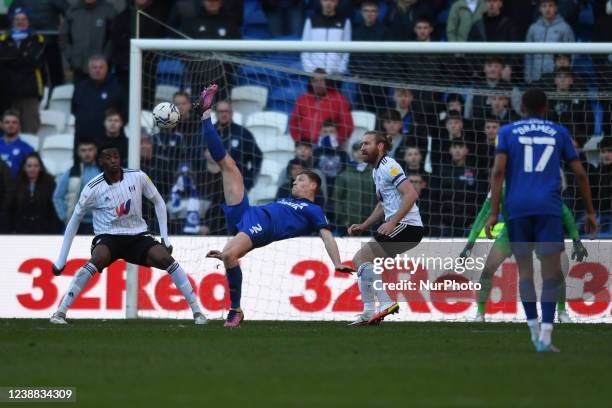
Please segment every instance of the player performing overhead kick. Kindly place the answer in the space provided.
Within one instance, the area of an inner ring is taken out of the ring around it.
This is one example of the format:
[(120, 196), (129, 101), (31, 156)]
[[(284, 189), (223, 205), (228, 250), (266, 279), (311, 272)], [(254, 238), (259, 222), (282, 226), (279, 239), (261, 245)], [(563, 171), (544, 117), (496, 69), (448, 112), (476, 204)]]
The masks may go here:
[(231, 306), (225, 323), (225, 327), (238, 327), (244, 318), (240, 305), (241, 296), (242, 276), (239, 260), (254, 248), (262, 247), (276, 241), (306, 235), (318, 231), (337, 271), (350, 272), (351, 268), (341, 264), (337, 245), (321, 207), (314, 203), (315, 194), (320, 187), (321, 181), (316, 173), (306, 170), (297, 175), (292, 188), (292, 198), (284, 198), (263, 206), (251, 206), (244, 187), (243, 178), (235, 162), (227, 152), (210, 118), (210, 111), (218, 86), (214, 84), (202, 90), (200, 104), (203, 112), (202, 132), (211, 155), (221, 168), (225, 202), (223, 207), (229, 232), (234, 235), (221, 251), (211, 250), (206, 256), (222, 260), (226, 269)]
[[(378, 229), (373, 241), (363, 246), (354, 256), (352, 263), (358, 267), (358, 282), (365, 310), (350, 326), (358, 326), (378, 324), (388, 315), (399, 312), (399, 306), (380, 285), (374, 285), (376, 278), (373, 268), (373, 259), (380, 257), (394, 257), (416, 247), (425, 233), (417, 204), (418, 194), (406, 177), (400, 165), (385, 153), (390, 150), (392, 143), (389, 136), (379, 132), (369, 131), (363, 135), (361, 150), (365, 162), (372, 164), (378, 202), (372, 213), (362, 224), (349, 226), (348, 232), (352, 236), (368, 230), (374, 225), (384, 220)], [(378, 299), (380, 311), (376, 312), (375, 303)]]
[[(146, 174), (139, 170), (121, 169), (121, 159), (118, 149), (111, 145), (101, 146), (99, 153), (99, 160), (103, 173), (91, 180), (83, 189), (73, 214), (66, 228), (59, 258), (53, 265), (53, 274), (60, 275), (66, 263), (69, 250), (82, 218), (88, 210), (92, 210), (94, 231), (96, 235), (92, 243), (90, 260), (76, 272), (67, 293), (63, 298), (58, 309), (50, 319), (52, 324), (66, 324), (66, 312), (80, 292), (94, 275), (121, 258), (130, 263), (166, 270), (191, 307), (196, 324), (208, 323), (198, 304), (197, 298), (184, 270), (171, 256), (172, 248), (168, 239), (166, 207), (161, 195)], [(142, 194), (153, 202), (160, 229), (163, 245), (154, 239), (147, 231), (147, 225), (142, 216)]]
[[(504, 206), (507, 213), (506, 223), (513, 253), (517, 261), (519, 272), (519, 292), (535, 349), (539, 352), (554, 352), (558, 350), (551, 342), (555, 310), (559, 287), (563, 280), (561, 265), (561, 253), (564, 249), (560, 168), (562, 158), (568, 162), (576, 176), (576, 180), (587, 212), (585, 228), (594, 238), (598, 227), (592, 202), (588, 178), (573, 145), (572, 138), (564, 127), (544, 119), (548, 109), (547, 97), (543, 90), (529, 88), (522, 97), (522, 109), (525, 119), (503, 127), (499, 132), (495, 161), (491, 178), (491, 212), (486, 225), (487, 236), (491, 239), (491, 228), (498, 222), (503, 181), (506, 180), (506, 192)], [(532, 253), (534, 249), (540, 258), (543, 284), (541, 297), (542, 325), (538, 326), (535, 288), (533, 278), (533, 260)]]

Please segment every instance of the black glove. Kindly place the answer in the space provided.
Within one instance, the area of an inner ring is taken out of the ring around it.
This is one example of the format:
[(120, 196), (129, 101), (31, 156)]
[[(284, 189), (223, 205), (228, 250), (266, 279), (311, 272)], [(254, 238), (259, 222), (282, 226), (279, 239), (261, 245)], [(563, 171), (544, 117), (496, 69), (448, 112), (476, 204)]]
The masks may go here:
[(576, 260), (578, 262), (583, 262), (584, 259), (588, 257), (588, 252), (586, 248), (583, 244), (580, 239), (578, 239), (573, 241), (573, 248), (571, 258), (572, 260)]
[(60, 276), (62, 273), (64, 268), (59, 269), (54, 265), (56, 264), (52, 264), (52, 271), (55, 276)]
[(470, 243), (468, 242), (465, 247), (459, 255), (459, 258), (467, 258), (471, 256), (471, 252), (474, 245), (474, 243)]

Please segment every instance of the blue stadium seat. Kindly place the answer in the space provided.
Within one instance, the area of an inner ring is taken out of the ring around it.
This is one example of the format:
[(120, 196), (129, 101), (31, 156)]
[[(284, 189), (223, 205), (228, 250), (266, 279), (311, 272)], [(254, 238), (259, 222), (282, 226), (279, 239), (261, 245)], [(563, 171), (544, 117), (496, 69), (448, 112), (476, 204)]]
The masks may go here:
[(176, 86), (183, 89), (185, 84), (185, 66), (181, 61), (174, 59), (163, 59), (158, 62), (156, 75), (157, 77), (157, 84), (164, 85), (169, 85)]

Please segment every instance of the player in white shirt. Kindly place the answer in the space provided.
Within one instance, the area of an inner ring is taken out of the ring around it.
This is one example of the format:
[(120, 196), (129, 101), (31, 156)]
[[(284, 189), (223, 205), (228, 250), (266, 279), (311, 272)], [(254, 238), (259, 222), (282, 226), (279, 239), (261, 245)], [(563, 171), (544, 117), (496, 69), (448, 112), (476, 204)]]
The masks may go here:
[[(382, 222), (374, 236), (374, 240), (363, 246), (354, 256), (353, 263), (358, 269), (359, 286), (365, 311), (350, 326), (358, 326), (378, 324), (388, 315), (399, 312), (399, 306), (380, 285), (374, 285), (374, 281), (382, 279), (374, 273), (372, 260), (379, 257), (394, 257), (416, 247), (425, 233), (417, 204), (418, 194), (407, 178), (400, 165), (392, 158), (386, 155), (392, 146), (392, 139), (382, 132), (369, 131), (365, 133), (362, 139), (361, 152), (366, 162), (374, 165), (373, 174), (378, 202), (370, 216), (361, 224), (351, 225), (348, 229), (349, 235), (355, 235), (368, 230), (377, 223)], [(376, 311), (376, 300), (378, 300), (380, 309)]]
[[(118, 259), (123, 259), (127, 262), (166, 270), (170, 275), (175, 285), (183, 294), (191, 307), (196, 325), (208, 323), (198, 304), (197, 297), (183, 269), (171, 255), (172, 247), (168, 238), (166, 207), (163, 199), (147, 175), (140, 170), (122, 169), (120, 165), (121, 159), (118, 149), (111, 145), (101, 146), (99, 153), (99, 160), (103, 173), (91, 180), (82, 191), (78, 202), (66, 229), (59, 258), (53, 263), (53, 271), (56, 276), (60, 274), (65, 266), (70, 248), (82, 218), (88, 210), (92, 211), (95, 237), (92, 243), (90, 261), (78, 270), (71, 282), (68, 291), (50, 320), (53, 324), (66, 324), (66, 314), (68, 309), (91, 278)], [(142, 195), (154, 203), (163, 244), (154, 239), (147, 231), (147, 225), (142, 216)]]

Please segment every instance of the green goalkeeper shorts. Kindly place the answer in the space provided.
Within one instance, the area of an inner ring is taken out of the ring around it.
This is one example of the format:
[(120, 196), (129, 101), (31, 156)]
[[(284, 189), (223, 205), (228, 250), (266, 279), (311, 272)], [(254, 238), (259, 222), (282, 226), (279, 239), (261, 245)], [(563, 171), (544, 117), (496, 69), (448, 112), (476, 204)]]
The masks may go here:
[(507, 228), (504, 224), (504, 226), (498, 234), (494, 242), (493, 246), (491, 250), (495, 250), (498, 251), (507, 257), (509, 257), (512, 255), (512, 251), (509, 237)]

